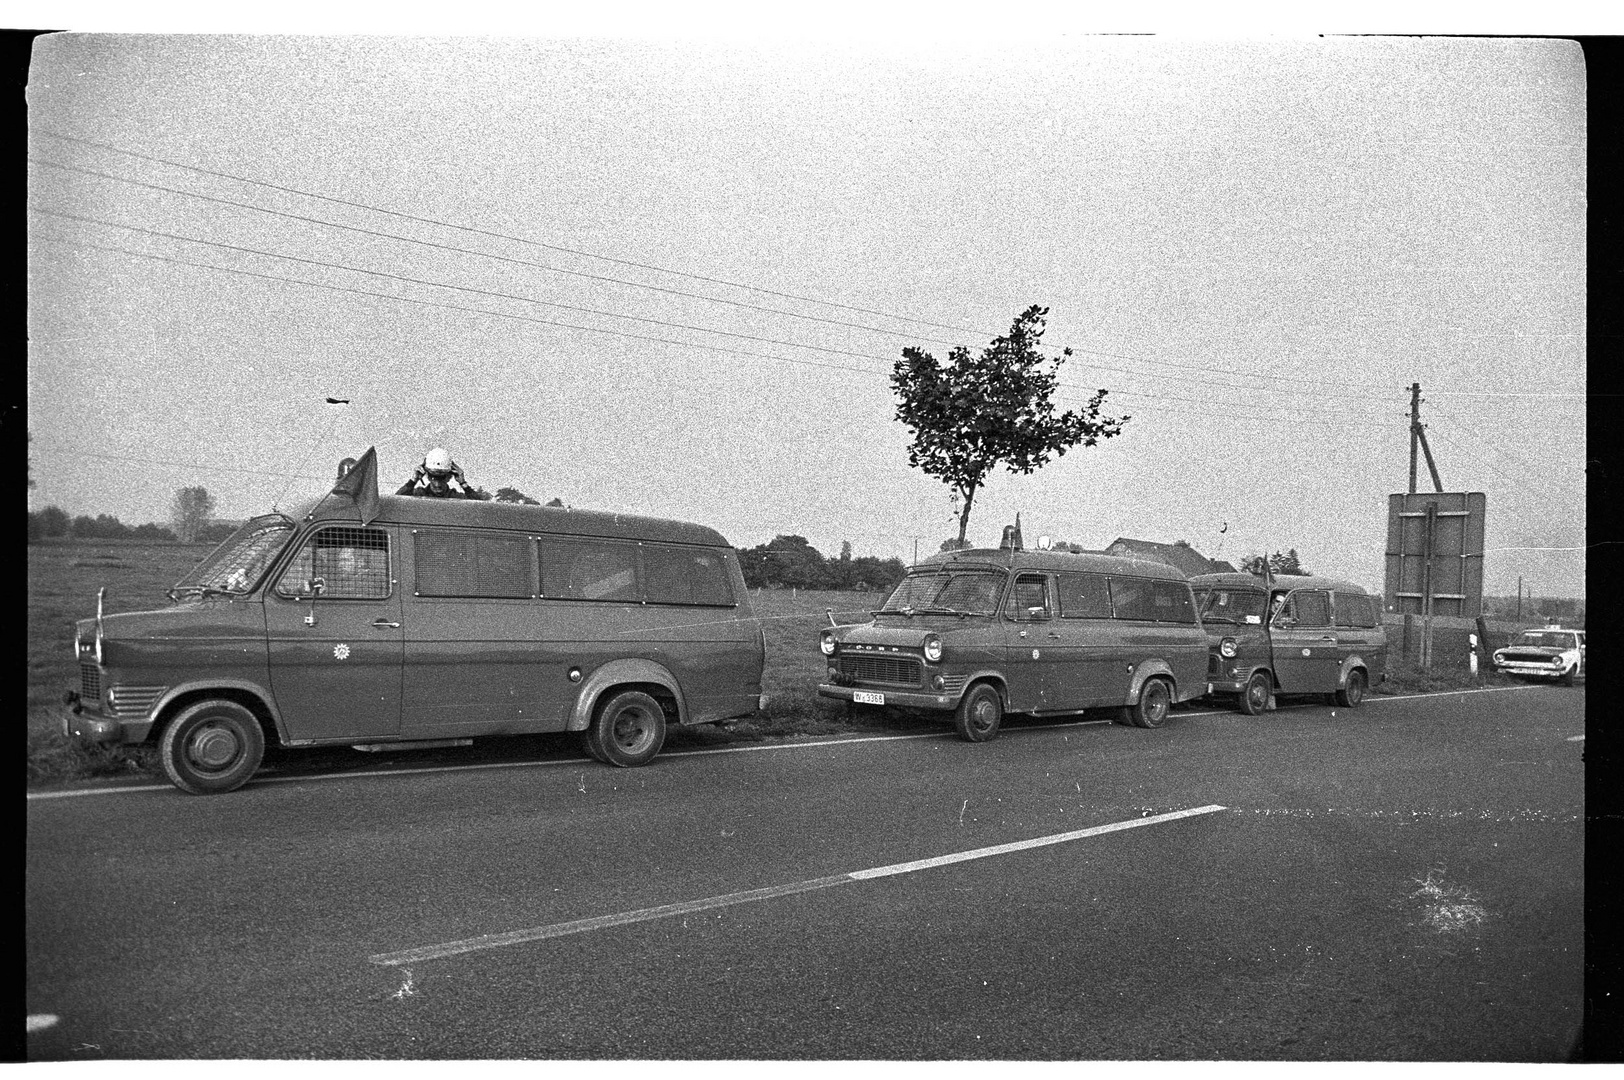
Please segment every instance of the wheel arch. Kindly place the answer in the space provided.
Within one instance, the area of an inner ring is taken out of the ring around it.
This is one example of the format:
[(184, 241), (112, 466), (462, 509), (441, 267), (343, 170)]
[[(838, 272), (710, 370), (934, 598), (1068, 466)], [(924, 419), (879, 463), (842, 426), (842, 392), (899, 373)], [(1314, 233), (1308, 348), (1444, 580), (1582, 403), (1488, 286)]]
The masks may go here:
[(1345, 689), (1348, 684), (1348, 678), (1355, 670), (1364, 673), (1367, 687), (1369, 686), (1369, 668), (1362, 656), (1355, 654), (1344, 659), (1339, 669), (1337, 683), (1337, 689)]
[(1174, 703), (1180, 700), (1177, 679), (1171, 667), (1166, 661), (1158, 658), (1141, 661), (1135, 668), (1128, 692), (1123, 705), (1135, 705), (1139, 700), (1145, 684), (1153, 678), (1162, 677), (1171, 685), (1171, 699)]
[(594, 670), (583, 683), (566, 726), (566, 731), (585, 731), (590, 724), (600, 703), (613, 693), (623, 690), (639, 690), (655, 698), (667, 713), (668, 722), (681, 725), (687, 722), (688, 712), (679, 682), (669, 670), (659, 663), (644, 659), (623, 659), (609, 662)]
[(160, 699), (153, 712), (154, 720), (143, 742), (157, 744), (161, 739), (164, 731), (179, 713), (194, 703), (211, 698), (218, 698), (234, 702), (247, 708), (259, 722), (267, 743), (283, 744), (280, 718), (269, 696), (257, 685), (246, 681), (232, 680), (220, 682), (186, 684), (171, 689)]

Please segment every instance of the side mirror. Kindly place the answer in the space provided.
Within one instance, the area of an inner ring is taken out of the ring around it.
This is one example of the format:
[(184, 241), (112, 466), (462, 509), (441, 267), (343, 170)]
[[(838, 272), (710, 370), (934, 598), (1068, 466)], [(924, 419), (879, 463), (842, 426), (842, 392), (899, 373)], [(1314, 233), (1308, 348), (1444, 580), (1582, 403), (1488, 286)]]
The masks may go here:
[(1244, 622), (1248, 625), (1260, 625), (1262, 621), (1261, 616), (1255, 615), (1246, 615), (1244, 618)]
[(1027, 618), (1032, 621), (1047, 621), (1050, 617), (1048, 610), (1044, 607), (1040, 606), (1034, 606), (1027, 609)]

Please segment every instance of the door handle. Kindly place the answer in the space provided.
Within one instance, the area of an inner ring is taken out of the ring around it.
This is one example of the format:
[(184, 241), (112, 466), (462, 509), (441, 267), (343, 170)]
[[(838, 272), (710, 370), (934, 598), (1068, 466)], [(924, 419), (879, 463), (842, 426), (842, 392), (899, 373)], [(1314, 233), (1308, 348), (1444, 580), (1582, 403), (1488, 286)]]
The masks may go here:
[(1330, 642), (1334, 643), (1338, 640), (1335, 636), (1327, 635), (1320, 638), (1321, 641)]
[(1048, 635), (1050, 638), (1057, 639), (1061, 638), (1061, 635), (1057, 632), (1051, 631)]
[(399, 628), (401, 624), (398, 622), (389, 621), (381, 616), (373, 621), (371, 625), (375, 628)]

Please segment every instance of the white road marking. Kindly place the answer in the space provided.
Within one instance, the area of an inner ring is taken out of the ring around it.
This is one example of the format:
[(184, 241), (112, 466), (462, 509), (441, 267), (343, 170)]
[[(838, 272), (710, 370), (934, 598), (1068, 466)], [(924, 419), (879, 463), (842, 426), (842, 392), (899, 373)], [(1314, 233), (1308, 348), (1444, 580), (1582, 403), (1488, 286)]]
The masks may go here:
[(503, 933), (491, 934), (412, 949), (369, 956), (370, 962), (391, 967), (513, 945), (692, 913), (720, 907), (763, 900), (963, 862), (1221, 811), (1228, 808), (1218, 805), (1207, 806), (1155, 815), (1074, 831), (914, 861), (764, 888)]
[[(269, 776), (252, 779), (245, 787), (291, 783), (517, 768), (578, 767), (586, 758), (568, 758), (554, 761), (499, 762), (292, 776)], [(861, 743), (956, 738), (949, 730), (901, 735), (884, 735), (831, 739), (810, 738), (806, 741), (666, 752), (661, 758), (796, 750)], [(175, 790), (169, 784), (141, 785), (26, 793), (26, 801)], [(1531, 684), (1525, 685), (1403, 695), (1370, 696), (1363, 699), (1366, 705), (1419, 698), (1538, 689)], [(1084, 720), (1003, 729), (1003, 735), (1019, 735), (1083, 726), (1110, 725), (1111, 720)], [(1225, 708), (1178, 713), (1184, 719), (1216, 716), (1242, 721), (1250, 718)], [(1309, 702), (1282, 706), (1276, 712), (1323, 706)]]
[(1586, 736), (1582, 735), (1568, 737), (1566, 741), (1586, 741)]
[(26, 1033), (31, 1033), (49, 1028), (59, 1023), (59, 1017), (53, 1014), (33, 1014), (26, 1017)]

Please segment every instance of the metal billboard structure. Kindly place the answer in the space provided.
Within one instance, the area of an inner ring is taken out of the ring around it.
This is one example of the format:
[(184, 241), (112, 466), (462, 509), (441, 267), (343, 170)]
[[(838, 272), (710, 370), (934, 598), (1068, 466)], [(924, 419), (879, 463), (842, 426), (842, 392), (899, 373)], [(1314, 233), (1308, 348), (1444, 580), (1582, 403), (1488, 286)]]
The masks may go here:
[(1476, 618), (1482, 614), (1483, 566), (1486, 496), (1483, 492), (1413, 492), (1390, 495), (1384, 598), (1386, 611), (1400, 614)]

